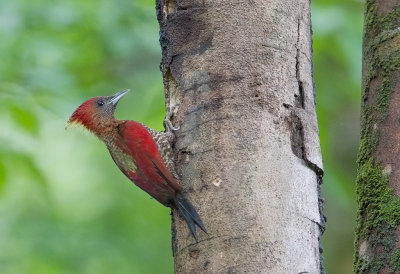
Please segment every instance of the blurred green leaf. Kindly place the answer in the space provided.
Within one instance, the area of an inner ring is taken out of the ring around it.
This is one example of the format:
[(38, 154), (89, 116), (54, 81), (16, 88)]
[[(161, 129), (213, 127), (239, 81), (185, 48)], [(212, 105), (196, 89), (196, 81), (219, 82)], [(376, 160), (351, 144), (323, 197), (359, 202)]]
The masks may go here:
[[(108, 95), (125, 88), (130, 88), (135, 92), (120, 103), (117, 114), (127, 119), (138, 119), (161, 129), (164, 108), (162, 79), (159, 71), (160, 51), (154, 1), (107, 0), (93, 1), (80, 1), (18, 0), (13, 1), (0, 1), (0, 107), (0, 158), (2, 162), (0, 170), (0, 187), (4, 189), (0, 201), (0, 273), (172, 273), (173, 269), (170, 245), (170, 221), (169, 210), (160, 205), (126, 179), (115, 166), (104, 147), (94, 137), (79, 130), (64, 131), (64, 126), (70, 114), (85, 100), (93, 96)], [(2, 169), (6, 170), (7, 176), (1, 173)]]
[(33, 112), (34, 111), (27, 109), (29, 108), (28, 104), (25, 108), (19, 107), (20, 106), (13, 104), (10, 108), (12, 117), (16, 122), (19, 125), (30, 133), (33, 134), (37, 135), (39, 128), (39, 123)]
[[(314, 75), (317, 97), (317, 112), (320, 131), (320, 137), (325, 173), (322, 189), (322, 194), (325, 199), (325, 213), (328, 217), (327, 227), (323, 237), (324, 258), (326, 273), (352, 273), (352, 264), (356, 205), (354, 199), (355, 193), (356, 157), (358, 149), (360, 127), (359, 122), (359, 113), (361, 97), (361, 44), (363, 17), (363, 2), (354, 0), (318, 0), (312, 2), (312, 13), (314, 49)], [(343, 239), (341, 242), (336, 239)]]
[(4, 188), (6, 177), (6, 171), (5, 167), (2, 162), (0, 158), (0, 194), (2, 193)]

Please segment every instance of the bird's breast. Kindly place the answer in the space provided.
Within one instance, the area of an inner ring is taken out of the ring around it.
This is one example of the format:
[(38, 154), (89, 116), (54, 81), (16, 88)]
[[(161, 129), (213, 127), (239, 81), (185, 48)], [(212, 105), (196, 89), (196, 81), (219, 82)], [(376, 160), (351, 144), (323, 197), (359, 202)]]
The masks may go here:
[(113, 142), (109, 142), (105, 141), (105, 142), (110, 153), (114, 161), (118, 166), (123, 171), (127, 173), (130, 172), (134, 173), (137, 169), (137, 167), (136, 163), (131, 155), (125, 152)]

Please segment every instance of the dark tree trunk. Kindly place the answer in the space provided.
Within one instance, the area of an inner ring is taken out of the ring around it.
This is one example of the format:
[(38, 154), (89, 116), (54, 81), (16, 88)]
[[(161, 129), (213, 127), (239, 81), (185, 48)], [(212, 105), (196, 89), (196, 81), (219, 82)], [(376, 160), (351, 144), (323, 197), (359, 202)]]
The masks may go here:
[(179, 126), (175, 147), (178, 173), (190, 199), (198, 210), (209, 233), (199, 232), (199, 244), (194, 242), (184, 222), (174, 215), (173, 232), (173, 247), (176, 273), (318, 273), (322, 271), (319, 244), (319, 239), (324, 223), (320, 213), (319, 189), (322, 173), (322, 165), (317, 124), (312, 74), (312, 50), (309, 0), (240, 1), (188, 0), (157, 0), (157, 6), (162, 54), (161, 68), (165, 87), (167, 106), (179, 104), (173, 123)]
[(399, 273), (400, 269), (399, 229), (400, 219), (400, 114), (400, 5), (397, 0), (384, 0), (376, 1), (368, 0), (366, 4), (364, 28), (362, 86), (362, 126), (360, 148), (358, 158), (357, 192), (359, 206), (356, 235), (355, 273)]

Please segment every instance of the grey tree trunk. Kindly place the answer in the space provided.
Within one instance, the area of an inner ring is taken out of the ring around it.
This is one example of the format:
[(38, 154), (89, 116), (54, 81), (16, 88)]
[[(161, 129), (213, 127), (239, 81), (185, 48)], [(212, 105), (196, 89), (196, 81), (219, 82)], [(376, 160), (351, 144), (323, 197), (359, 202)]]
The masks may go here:
[(324, 226), (324, 219), (320, 212), (319, 185), (323, 173), (315, 106), (315, 98), (312, 74), (312, 48), (309, 0), (238, 1), (190, 0), (157, 0), (157, 12), (160, 25), (160, 41), (162, 49), (161, 69), (164, 81), (167, 106), (179, 104), (173, 120), (175, 126), (180, 125), (175, 145), (178, 172), (181, 177), (180, 181), (203, 220), (209, 233), (199, 232), (199, 243), (195, 243), (183, 221), (175, 215), (173, 225), (173, 250), (176, 273), (322, 273), (322, 261), (320, 256), (319, 239)]
[(356, 231), (356, 252), (354, 268), (356, 273), (400, 273), (400, 198), (400, 78), (400, 3), (396, 0), (379, 1), (375, 0), (367, 0), (366, 5), (363, 44), (362, 97), (361, 116), (362, 120), (361, 137), (358, 160), (357, 193), (359, 206)]

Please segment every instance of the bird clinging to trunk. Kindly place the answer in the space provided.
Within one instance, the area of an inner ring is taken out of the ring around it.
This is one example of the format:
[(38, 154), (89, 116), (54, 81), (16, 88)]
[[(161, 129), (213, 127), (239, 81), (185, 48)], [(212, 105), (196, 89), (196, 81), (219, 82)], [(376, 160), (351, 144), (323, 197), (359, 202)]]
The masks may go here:
[(170, 143), (173, 140), (172, 125), (167, 117), (165, 125), (166, 129), (165, 133), (153, 130), (135, 121), (127, 120), (118, 120), (114, 118), (114, 112), (118, 101), (130, 90), (125, 90), (110, 96), (104, 96), (91, 98), (79, 106), (71, 116), (68, 122), (69, 125), (76, 124), (81, 125), (93, 133), (101, 140), (105, 143), (114, 161), (121, 171), (133, 182), (139, 187), (165, 206), (176, 209), (186, 222), (197, 243), (196, 225), (205, 232), (207, 232), (198, 214), (190, 201), (186, 198), (182, 192), (182, 187), (177, 181), (175, 177), (174, 165), (172, 157), (172, 151)]

